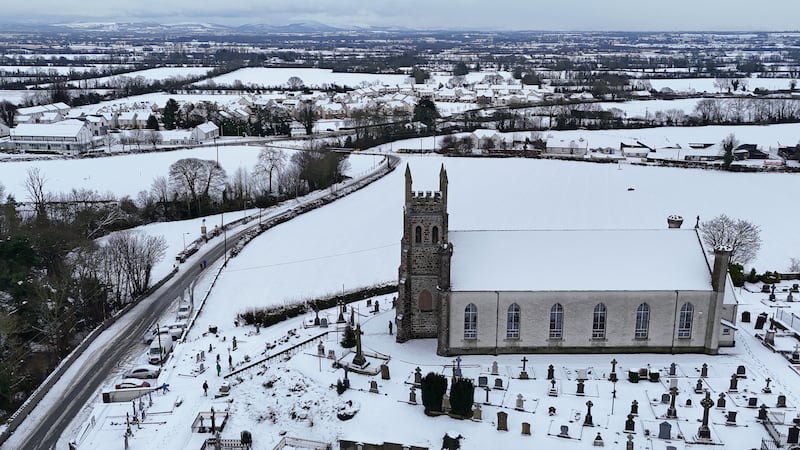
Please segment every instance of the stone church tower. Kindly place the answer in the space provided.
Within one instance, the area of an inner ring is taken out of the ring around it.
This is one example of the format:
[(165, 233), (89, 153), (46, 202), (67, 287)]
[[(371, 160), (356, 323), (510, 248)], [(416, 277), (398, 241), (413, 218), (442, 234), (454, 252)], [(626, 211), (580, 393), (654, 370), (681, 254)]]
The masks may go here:
[(410, 168), (406, 166), (405, 179), (405, 200), (403, 234), (401, 244), (401, 260), (399, 270), (398, 300), (396, 321), (397, 325), (397, 342), (404, 342), (410, 339), (423, 338), (437, 338), (441, 333), (448, 334), (448, 321), (447, 298), (450, 280), (450, 261), (452, 254), (452, 248), (448, 241), (448, 224), (447, 201), (448, 179), (443, 164), (439, 176), (439, 192), (413, 192), (412, 187), (412, 180)]

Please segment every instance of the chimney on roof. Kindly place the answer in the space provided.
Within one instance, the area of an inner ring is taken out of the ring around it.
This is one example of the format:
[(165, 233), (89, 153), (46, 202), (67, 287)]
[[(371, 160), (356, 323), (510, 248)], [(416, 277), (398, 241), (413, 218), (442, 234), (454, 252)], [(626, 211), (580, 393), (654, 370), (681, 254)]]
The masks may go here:
[(683, 222), (683, 217), (679, 215), (671, 215), (667, 217), (668, 228), (673, 229), (679, 229), (681, 226)]
[(714, 248), (714, 262), (712, 276), (712, 287), (715, 292), (724, 292), (730, 259), (732, 252), (732, 248), (729, 246), (721, 245)]

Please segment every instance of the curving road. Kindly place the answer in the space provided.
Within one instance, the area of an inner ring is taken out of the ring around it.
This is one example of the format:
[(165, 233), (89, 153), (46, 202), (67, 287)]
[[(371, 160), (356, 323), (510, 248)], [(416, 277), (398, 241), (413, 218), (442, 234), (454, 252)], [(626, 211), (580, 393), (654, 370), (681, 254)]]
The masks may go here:
[[(130, 310), (126, 315), (133, 318), (120, 326), (112, 325), (105, 333), (113, 332), (113, 336), (105, 341), (101, 355), (93, 354), (98, 363), (81, 367), (74, 379), (81, 381), (73, 384), (74, 389), (70, 389), (69, 394), (52, 405), (39, 417), (35, 432), (25, 437), (19, 448), (34, 450), (47, 450), (55, 448), (58, 440), (72, 421), (90, 401), (95, 394), (106, 381), (109, 375), (119, 362), (124, 360), (127, 355), (141, 348), (140, 338), (148, 327), (159, 320), (178, 296), (183, 292), (202, 270), (197, 264), (183, 264), (180, 271), (168, 283)], [(204, 252), (204, 258), (211, 262), (221, 258), (224, 252), (224, 243), (222, 240)], [(230, 234), (229, 239), (233, 241), (247, 229)]]

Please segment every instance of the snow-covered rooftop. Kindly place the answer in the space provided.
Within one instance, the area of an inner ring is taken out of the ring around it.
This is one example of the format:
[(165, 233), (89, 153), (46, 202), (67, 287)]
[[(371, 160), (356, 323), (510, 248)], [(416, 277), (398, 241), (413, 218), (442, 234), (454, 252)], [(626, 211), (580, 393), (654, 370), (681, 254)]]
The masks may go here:
[(697, 233), (692, 229), (665, 229), (661, 230), (526, 230), (504, 231), (450, 231), (448, 237), (453, 246), (451, 269), (451, 290), (456, 291), (610, 291), (711, 290), (711, 277)]
[(49, 124), (21, 124), (11, 130), (12, 136), (57, 137), (76, 137), (85, 125), (81, 120), (68, 120)]

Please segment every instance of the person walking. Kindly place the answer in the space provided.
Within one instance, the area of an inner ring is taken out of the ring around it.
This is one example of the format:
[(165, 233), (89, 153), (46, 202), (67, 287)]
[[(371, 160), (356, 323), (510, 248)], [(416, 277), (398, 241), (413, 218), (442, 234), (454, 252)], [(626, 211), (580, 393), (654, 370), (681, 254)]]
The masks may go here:
[(217, 375), (220, 376), (221, 370), (221, 366), (219, 362), (217, 362), (216, 367), (217, 371)]
[(393, 324), (390, 320), (389, 322), (389, 326), (388, 324), (389, 330), (389, 334), (392, 335), (393, 329)]
[(204, 396), (207, 396), (207, 391), (209, 386), (208, 385), (207, 381), (208, 380), (204, 381), (204, 382), (202, 386), (204, 391)]

